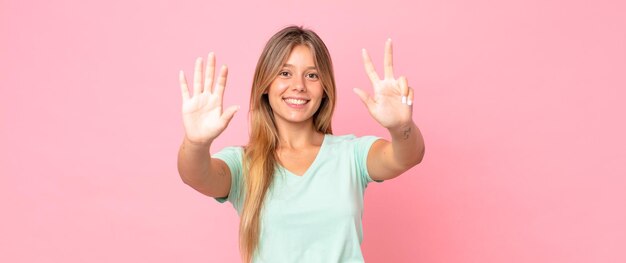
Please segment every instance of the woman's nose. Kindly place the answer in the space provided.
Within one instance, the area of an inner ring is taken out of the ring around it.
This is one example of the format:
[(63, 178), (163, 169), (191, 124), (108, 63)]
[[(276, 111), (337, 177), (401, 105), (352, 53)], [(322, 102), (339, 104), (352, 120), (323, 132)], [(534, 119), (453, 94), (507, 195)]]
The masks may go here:
[(298, 91), (302, 92), (306, 91), (305, 83), (304, 82), (303, 78), (302, 78), (297, 77), (292, 79), (292, 89)]

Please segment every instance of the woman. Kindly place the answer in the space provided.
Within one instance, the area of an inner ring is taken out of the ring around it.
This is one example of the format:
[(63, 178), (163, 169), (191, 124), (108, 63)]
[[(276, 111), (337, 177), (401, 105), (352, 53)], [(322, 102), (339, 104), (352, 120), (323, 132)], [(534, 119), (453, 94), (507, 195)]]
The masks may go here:
[(368, 182), (390, 180), (422, 161), (424, 153), (424, 143), (420, 132), (412, 119), (413, 90), (408, 87), (406, 78), (393, 76), (391, 39), (386, 42), (384, 64), (384, 80), (379, 78), (366, 51), (362, 53), (366, 71), (373, 85), (375, 95), (371, 96), (359, 89), (354, 90), (364, 103), (374, 119), (390, 131), (391, 142), (371, 136), (357, 138), (352, 135), (332, 136), (331, 121), (336, 97), (334, 76), (331, 59), (325, 44), (313, 31), (293, 26), (279, 31), (267, 43), (258, 61), (253, 81), (250, 100), (250, 141), (245, 147), (227, 147), (213, 155), (209, 154), (211, 143), (223, 132), (239, 107), (233, 106), (223, 110), (222, 99), (227, 77), (227, 68), (222, 66), (214, 88), (215, 55), (210, 52), (204, 77), (202, 58), (196, 59), (192, 97), (189, 92), (186, 79), (182, 70), (179, 77), (183, 98), (183, 121), (186, 133), (178, 155), (179, 172), (183, 181), (196, 190), (221, 202), (230, 201), (240, 214), (240, 248), (243, 262), (364, 262), (361, 252), (363, 195)]

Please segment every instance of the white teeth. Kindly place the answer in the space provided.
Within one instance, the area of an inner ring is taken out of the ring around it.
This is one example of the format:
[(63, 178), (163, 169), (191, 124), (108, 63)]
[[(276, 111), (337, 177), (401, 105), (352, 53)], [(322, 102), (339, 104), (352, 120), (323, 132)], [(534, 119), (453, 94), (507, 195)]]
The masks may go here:
[(296, 99), (284, 99), (287, 103), (292, 104), (302, 105), (306, 103), (307, 102), (306, 100)]

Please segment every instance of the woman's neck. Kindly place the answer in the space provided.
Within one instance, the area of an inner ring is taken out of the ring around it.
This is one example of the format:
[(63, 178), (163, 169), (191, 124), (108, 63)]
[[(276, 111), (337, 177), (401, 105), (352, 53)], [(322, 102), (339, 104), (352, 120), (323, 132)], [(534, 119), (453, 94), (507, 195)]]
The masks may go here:
[(311, 146), (319, 146), (323, 143), (324, 134), (316, 130), (313, 126), (312, 120), (307, 122), (297, 123), (277, 123), (277, 128), (279, 136), (279, 148), (295, 149), (299, 149), (304, 148)]

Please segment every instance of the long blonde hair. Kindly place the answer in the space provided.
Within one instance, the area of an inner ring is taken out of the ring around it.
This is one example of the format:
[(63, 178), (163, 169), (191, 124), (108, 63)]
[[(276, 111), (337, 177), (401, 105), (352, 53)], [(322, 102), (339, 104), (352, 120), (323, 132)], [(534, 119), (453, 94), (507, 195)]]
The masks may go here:
[(325, 134), (332, 134), (331, 120), (334, 109), (336, 96), (334, 75), (331, 58), (327, 48), (319, 36), (314, 31), (295, 26), (289, 26), (274, 34), (266, 44), (257, 64), (252, 85), (250, 100), (250, 140), (244, 151), (244, 199), (239, 231), (240, 252), (244, 263), (249, 263), (253, 258), (258, 246), (261, 232), (261, 213), (266, 194), (273, 180), (275, 168), (278, 161), (276, 150), (279, 142), (279, 138), (272, 110), (266, 93), (273, 80), (277, 77), (281, 69), (295, 46), (302, 45), (309, 47), (315, 60), (315, 65), (318, 71), (325, 95), (317, 111), (313, 116), (313, 124), (316, 130)]

